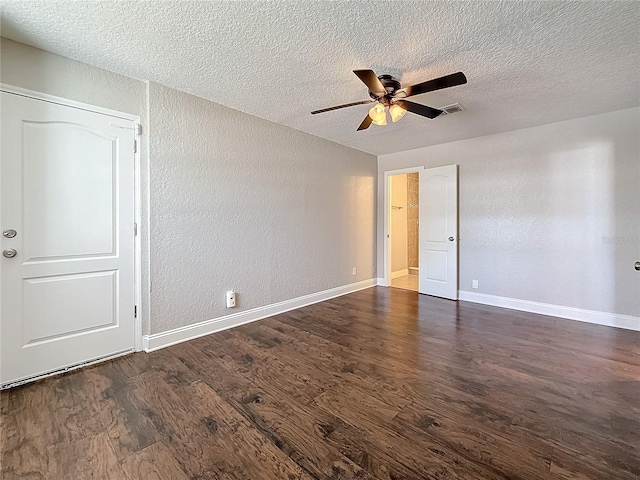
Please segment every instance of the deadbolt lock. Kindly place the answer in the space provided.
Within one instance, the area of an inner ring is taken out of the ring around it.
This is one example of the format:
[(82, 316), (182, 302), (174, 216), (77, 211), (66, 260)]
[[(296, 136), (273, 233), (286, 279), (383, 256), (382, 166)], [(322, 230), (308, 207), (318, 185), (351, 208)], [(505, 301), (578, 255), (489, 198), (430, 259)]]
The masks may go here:
[(7, 238), (12, 238), (16, 237), (17, 233), (16, 230), (11, 229), (7, 229), (3, 231), (3, 236)]

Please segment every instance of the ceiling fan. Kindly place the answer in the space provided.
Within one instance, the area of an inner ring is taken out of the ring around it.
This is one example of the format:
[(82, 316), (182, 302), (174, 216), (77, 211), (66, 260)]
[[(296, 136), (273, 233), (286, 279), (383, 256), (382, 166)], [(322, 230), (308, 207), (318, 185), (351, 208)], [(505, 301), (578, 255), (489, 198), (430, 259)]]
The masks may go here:
[(386, 125), (386, 109), (388, 108), (393, 123), (397, 121), (405, 115), (407, 111), (432, 119), (443, 113), (441, 110), (409, 101), (404, 99), (411, 96), (468, 83), (464, 73), (459, 72), (403, 88), (398, 80), (390, 75), (382, 75), (378, 76), (371, 70), (354, 70), (354, 72), (368, 88), (371, 99), (312, 111), (311, 114), (316, 114), (352, 106), (376, 102), (358, 128), (358, 131), (368, 128), (372, 123), (378, 125)]

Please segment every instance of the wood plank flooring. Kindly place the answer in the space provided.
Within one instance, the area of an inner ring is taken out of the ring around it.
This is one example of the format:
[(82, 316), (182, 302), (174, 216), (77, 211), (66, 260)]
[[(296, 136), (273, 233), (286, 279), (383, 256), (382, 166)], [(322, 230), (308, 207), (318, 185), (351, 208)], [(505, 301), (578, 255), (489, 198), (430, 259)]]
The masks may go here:
[(165, 479), (169, 480), (310, 479), (565, 479), (640, 479), (640, 333), (426, 296), (405, 290), (376, 287), (148, 354), (136, 354), (1, 393), (2, 479)]

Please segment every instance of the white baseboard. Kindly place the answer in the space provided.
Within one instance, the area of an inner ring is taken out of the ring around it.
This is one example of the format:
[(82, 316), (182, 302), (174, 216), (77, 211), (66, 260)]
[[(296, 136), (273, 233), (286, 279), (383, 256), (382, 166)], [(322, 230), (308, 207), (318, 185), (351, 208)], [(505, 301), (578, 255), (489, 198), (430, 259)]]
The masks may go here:
[(303, 296), (281, 302), (236, 313), (159, 333), (143, 336), (143, 348), (146, 353), (203, 336), (248, 323), (343, 295), (372, 287), (377, 285), (377, 279), (370, 279)]
[(391, 279), (399, 278), (400, 277), (409, 275), (409, 270), (407, 269), (402, 269), (404, 270), (400, 270), (392, 272), (391, 273)]
[(387, 285), (384, 278), (380, 277), (376, 278), (376, 285), (381, 286), (387, 286)]
[(640, 331), (640, 317), (598, 311), (588, 310), (564, 306), (511, 298), (460, 290), (458, 293), (459, 300), (500, 307), (533, 313), (569, 319), (606, 326), (610, 326), (637, 331)]

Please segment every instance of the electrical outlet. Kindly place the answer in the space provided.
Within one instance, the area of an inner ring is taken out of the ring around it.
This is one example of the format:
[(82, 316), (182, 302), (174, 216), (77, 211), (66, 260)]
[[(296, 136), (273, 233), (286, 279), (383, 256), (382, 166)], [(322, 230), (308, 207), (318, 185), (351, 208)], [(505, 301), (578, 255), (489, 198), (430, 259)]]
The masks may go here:
[(477, 289), (479, 288), (479, 284), (478, 280), (472, 280), (472, 287), (473, 289)]
[(356, 267), (353, 267), (352, 271), (352, 275), (356, 275), (357, 271)]
[(226, 307), (228, 308), (232, 308), (236, 306), (236, 293), (231, 290), (226, 292)]

